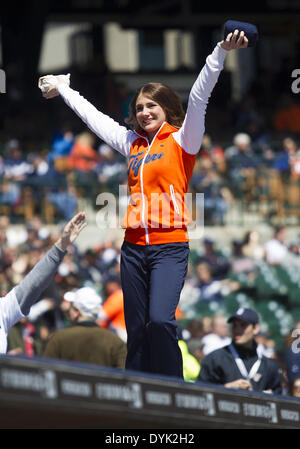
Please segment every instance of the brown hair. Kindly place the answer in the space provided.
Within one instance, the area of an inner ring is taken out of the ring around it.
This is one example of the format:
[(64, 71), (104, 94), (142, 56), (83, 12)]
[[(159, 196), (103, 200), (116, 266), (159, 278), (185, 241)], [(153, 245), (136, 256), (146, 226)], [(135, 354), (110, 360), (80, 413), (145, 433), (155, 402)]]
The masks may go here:
[(184, 118), (185, 114), (180, 97), (177, 93), (167, 86), (161, 83), (153, 83), (153, 82), (145, 85), (140, 88), (135, 94), (130, 104), (129, 109), (129, 117), (125, 121), (127, 124), (131, 125), (138, 131), (143, 131), (138, 124), (136, 118), (136, 104), (138, 96), (142, 94), (148, 97), (152, 100), (159, 104), (163, 109), (166, 115), (166, 121), (171, 125), (177, 128), (181, 128)]

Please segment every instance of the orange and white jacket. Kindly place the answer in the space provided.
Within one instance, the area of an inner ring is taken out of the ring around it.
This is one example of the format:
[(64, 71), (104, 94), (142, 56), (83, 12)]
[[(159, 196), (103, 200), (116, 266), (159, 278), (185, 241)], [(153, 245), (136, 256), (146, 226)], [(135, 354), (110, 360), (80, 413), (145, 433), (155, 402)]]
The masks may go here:
[(78, 93), (65, 84), (59, 84), (58, 90), (63, 99), (95, 134), (109, 145), (128, 158), (128, 183), (130, 195), (130, 200), (126, 215), (123, 220), (122, 227), (126, 228), (125, 240), (139, 245), (158, 244), (189, 241), (187, 226), (190, 221), (190, 216), (185, 203), (185, 194), (188, 190), (188, 186), (194, 167), (196, 156), (200, 148), (205, 128), (205, 116), (208, 100), (222, 70), (227, 52), (218, 45), (207, 58), (206, 62), (192, 88), (189, 97), (187, 111), (182, 127), (178, 130), (166, 122), (161, 125), (151, 143), (147, 140), (147, 136), (126, 128), (98, 110)]

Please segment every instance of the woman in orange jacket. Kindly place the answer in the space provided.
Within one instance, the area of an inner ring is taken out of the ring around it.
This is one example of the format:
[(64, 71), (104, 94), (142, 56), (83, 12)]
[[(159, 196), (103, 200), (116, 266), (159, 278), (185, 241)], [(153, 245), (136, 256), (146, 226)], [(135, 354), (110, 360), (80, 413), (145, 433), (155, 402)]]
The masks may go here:
[(40, 80), (40, 86), (46, 99), (60, 94), (64, 100), (95, 134), (112, 147), (128, 158), (128, 184), (130, 192), (130, 202), (122, 225), (126, 230), (121, 256), (121, 275), (127, 336), (127, 353), (126, 368), (134, 370), (179, 377), (183, 378), (182, 358), (178, 343), (177, 328), (175, 313), (187, 271), (189, 252), (189, 239), (187, 228), (190, 218), (184, 199), (204, 133), (204, 118), (209, 97), (217, 81), (223, 66), (226, 55), (229, 50), (247, 47), (248, 41), (243, 32), (236, 30), (219, 43), (208, 57), (205, 64), (191, 90), (186, 114), (184, 113), (179, 96), (168, 87), (160, 83), (149, 83), (142, 87), (135, 95), (130, 106), (130, 115), (128, 122), (134, 129), (122, 126), (106, 115), (100, 112), (77, 92), (70, 88), (68, 76), (49, 76)]

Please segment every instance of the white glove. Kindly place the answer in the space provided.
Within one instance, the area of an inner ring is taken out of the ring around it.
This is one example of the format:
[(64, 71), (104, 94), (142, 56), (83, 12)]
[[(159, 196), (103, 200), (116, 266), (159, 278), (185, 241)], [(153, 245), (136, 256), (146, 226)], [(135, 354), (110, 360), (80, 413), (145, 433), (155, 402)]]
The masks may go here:
[(44, 98), (49, 99), (53, 98), (59, 95), (58, 91), (57, 90), (57, 86), (60, 84), (65, 84), (69, 86), (70, 84), (70, 74), (66, 74), (68, 75), (57, 75), (59, 76), (51, 75), (47, 75), (39, 78), (38, 85), (38, 86), (41, 90)]

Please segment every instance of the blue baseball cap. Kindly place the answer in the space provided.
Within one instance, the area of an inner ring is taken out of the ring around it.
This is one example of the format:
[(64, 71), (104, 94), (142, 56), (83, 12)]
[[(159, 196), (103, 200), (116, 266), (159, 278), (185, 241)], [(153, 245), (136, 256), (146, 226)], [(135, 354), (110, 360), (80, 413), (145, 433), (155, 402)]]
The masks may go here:
[(247, 323), (256, 324), (259, 322), (259, 318), (257, 313), (254, 310), (247, 308), (240, 307), (235, 313), (235, 314), (228, 318), (227, 322), (229, 323), (233, 321), (235, 319), (239, 319)]
[(232, 32), (233, 33), (236, 29), (240, 31), (244, 31), (246, 38), (247, 36), (248, 42), (248, 47), (251, 47), (255, 46), (258, 40), (258, 31), (257, 27), (253, 24), (245, 22), (238, 21), (232, 20), (227, 20), (224, 26), (224, 40), (225, 40), (228, 34)]

